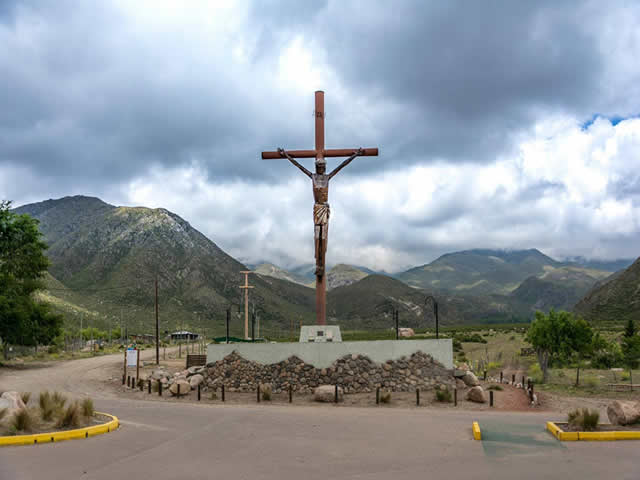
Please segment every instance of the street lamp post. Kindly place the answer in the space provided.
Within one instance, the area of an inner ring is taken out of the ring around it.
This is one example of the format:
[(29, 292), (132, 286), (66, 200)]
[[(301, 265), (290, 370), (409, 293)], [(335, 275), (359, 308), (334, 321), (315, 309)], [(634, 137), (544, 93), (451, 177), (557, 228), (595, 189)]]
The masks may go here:
[[(438, 308), (438, 304), (436, 300), (433, 296), (429, 295), (425, 300), (425, 306), (431, 301), (433, 306), (433, 310), (435, 318), (436, 334), (436, 339), (439, 339), (439, 327)], [(425, 316), (426, 314), (426, 308), (425, 310)]]

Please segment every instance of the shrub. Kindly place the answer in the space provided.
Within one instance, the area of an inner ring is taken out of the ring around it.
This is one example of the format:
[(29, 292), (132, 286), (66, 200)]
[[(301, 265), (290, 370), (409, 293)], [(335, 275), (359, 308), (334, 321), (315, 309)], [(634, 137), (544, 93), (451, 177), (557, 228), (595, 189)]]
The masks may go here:
[(510, 341), (514, 341), (516, 337), (514, 336), (516, 335), (511, 335), (509, 338)]
[(88, 418), (93, 416), (95, 412), (94, 407), (93, 400), (90, 398), (85, 398), (82, 402), (81, 407), (83, 416), (87, 417)]
[(22, 392), (21, 391), (20, 396), (24, 404), (27, 405), (29, 401), (31, 396), (31, 392)]
[(486, 366), (486, 370), (489, 371), (494, 371), (498, 370), (502, 367), (502, 363), (500, 362), (489, 362)]
[(11, 425), (16, 431), (21, 431), (28, 432), (32, 430), (34, 422), (34, 418), (31, 412), (26, 408), (21, 408), (16, 412), (12, 418)]
[(2, 408), (4, 409), (0, 409), (0, 422), (5, 417), (8, 411), (8, 408)]
[(629, 381), (631, 377), (630, 376), (629, 372), (625, 371), (623, 371), (622, 373), (621, 371), (620, 377), (621, 381)]
[(568, 421), (569, 425), (573, 427), (582, 429), (585, 431), (595, 430), (597, 427), (599, 419), (599, 412), (596, 410), (590, 410), (587, 408), (582, 408), (569, 412), (568, 417)]
[(542, 383), (543, 376), (542, 371), (538, 363), (534, 363), (529, 367), (528, 372), (528, 376), (531, 377), (532, 381), (535, 383)]
[(58, 409), (58, 405), (54, 401), (51, 395), (48, 391), (44, 391), (39, 394), (39, 404), (42, 420), (47, 421), (51, 421), (57, 409)]
[(439, 402), (448, 403), (452, 402), (452, 397), (451, 392), (447, 389), (444, 389), (440, 390), (436, 390), (435, 395), (436, 400)]
[(217, 398), (217, 393), (214, 391), (212, 391), (210, 395), (210, 400), (217, 400), (218, 396)]
[(503, 391), (503, 387), (500, 385), (492, 385), (488, 387), (487, 390), (502, 391)]
[(382, 403), (389, 404), (391, 401), (391, 391), (381, 391), (380, 394), (380, 402)]
[(80, 407), (77, 402), (73, 402), (66, 407), (66, 409), (62, 410), (56, 424), (57, 428), (61, 428), (78, 427), (80, 424)]
[(600, 386), (600, 379), (596, 377), (592, 376), (591, 376), (584, 378), (584, 385), (590, 388), (596, 388)]

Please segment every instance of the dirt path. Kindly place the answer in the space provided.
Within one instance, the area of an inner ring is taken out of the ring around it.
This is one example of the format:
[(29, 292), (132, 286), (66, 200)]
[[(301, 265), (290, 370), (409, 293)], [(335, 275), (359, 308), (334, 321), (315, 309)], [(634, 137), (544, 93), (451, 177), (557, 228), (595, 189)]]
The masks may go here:
[[(106, 355), (61, 362), (52, 362), (48, 364), (35, 366), (31, 368), (0, 368), (0, 391), (12, 390), (38, 392), (44, 390), (55, 390), (74, 395), (86, 395), (104, 398), (118, 396), (117, 391), (110, 387), (114, 378), (122, 378), (123, 354), (119, 354)], [(141, 351), (141, 361), (152, 361), (155, 357), (155, 349)], [(173, 353), (173, 349), (167, 349), (167, 353)]]

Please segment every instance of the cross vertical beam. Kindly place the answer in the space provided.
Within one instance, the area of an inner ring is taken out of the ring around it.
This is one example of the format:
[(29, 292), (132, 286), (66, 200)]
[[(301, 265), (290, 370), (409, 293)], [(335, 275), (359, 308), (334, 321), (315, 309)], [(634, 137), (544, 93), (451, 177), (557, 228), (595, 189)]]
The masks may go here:
[(248, 308), (248, 295), (249, 289), (254, 287), (249, 285), (248, 280), (248, 275), (253, 271), (241, 271), (240, 273), (245, 274), (245, 283), (239, 287), (239, 288), (244, 290), (245, 310), (244, 334), (245, 341), (249, 339), (249, 331)]
[[(325, 137), (324, 124), (325, 111), (324, 110), (324, 91), (315, 91), (315, 138), (316, 164), (324, 162)], [(322, 266), (322, 274), (316, 276), (316, 325), (326, 325), (326, 275), (324, 274), (325, 266), (325, 258), (323, 255), (321, 260)], [(322, 246), (319, 250), (322, 251)]]

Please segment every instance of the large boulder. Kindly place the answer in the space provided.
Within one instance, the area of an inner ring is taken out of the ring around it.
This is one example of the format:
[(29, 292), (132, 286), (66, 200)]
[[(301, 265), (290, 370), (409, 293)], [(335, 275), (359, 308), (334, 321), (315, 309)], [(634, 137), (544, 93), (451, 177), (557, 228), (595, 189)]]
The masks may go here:
[(191, 388), (196, 389), (198, 385), (204, 381), (204, 379), (203, 375), (199, 374), (195, 374), (190, 377), (188, 381), (191, 387)]
[(185, 380), (176, 380), (170, 387), (170, 393), (176, 396), (185, 395), (189, 393), (191, 389), (190, 383)]
[(462, 379), (466, 386), (473, 387), (480, 385), (480, 383), (478, 379), (473, 372), (469, 371), (467, 371), (462, 378)]
[(473, 386), (467, 393), (467, 397), (466, 395), (467, 400), (478, 403), (483, 403), (487, 402), (485, 397), (484, 392), (481, 386)]
[(9, 413), (26, 407), (23, 401), (19, 392), (12, 391), (8, 391), (3, 393), (0, 397), (0, 410), (7, 408)]
[(620, 401), (616, 400), (607, 406), (607, 415), (611, 424), (618, 425), (627, 425), (635, 423), (640, 420), (640, 402), (624, 401)]
[[(317, 387), (314, 391), (314, 400), (320, 402), (335, 402), (335, 385), (322, 385)], [(344, 393), (342, 388), (338, 386), (338, 400), (339, 402), (343, 400), (343, 395)]]

